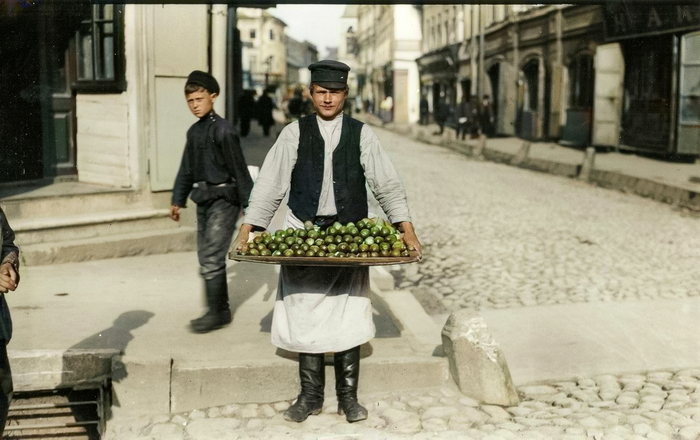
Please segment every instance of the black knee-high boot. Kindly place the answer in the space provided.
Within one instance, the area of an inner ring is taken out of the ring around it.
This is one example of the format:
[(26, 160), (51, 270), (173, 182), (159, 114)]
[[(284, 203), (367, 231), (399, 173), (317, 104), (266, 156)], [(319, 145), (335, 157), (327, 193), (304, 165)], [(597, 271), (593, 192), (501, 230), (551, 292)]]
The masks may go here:
[(229, 303), (226, 273), (223, 273), (209, 280), (205, 280), (205, 287), (208, 310), (206, 314), (201, 317), (191, 321), (191, 328), (194, 333), (206, 333), (223, 327), (231, 323), (232, 319)]
[(301, 422), (307, 419), (309, 415), (318, 415), (322, 410), (324, 398), (325, 375), (324, 353), (317, 354), (299, 353), (299, 373), (301, 385), (301, 391), (295, 403), (286, 410), (283, 417), (288, 421)]
[(348, 422), (354, 422), (367, 419), (368, 415), (367, 409), (358, 403), (357, 396), (357, 390), (359, 381), (360, 359), (360, 345), (344, 352), (335, 353), (334, 358), (334, 364), (336, 380), (336, 392), (338, 400), (338, 414), (345, 414)]

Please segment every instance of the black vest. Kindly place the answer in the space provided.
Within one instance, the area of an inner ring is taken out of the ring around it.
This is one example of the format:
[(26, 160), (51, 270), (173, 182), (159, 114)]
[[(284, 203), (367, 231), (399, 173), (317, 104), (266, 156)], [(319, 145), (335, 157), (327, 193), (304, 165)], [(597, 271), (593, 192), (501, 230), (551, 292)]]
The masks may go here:
[[(333, 181), (335, 202), (340, 223), (355, 222), (367, 216), (368, 212), (367, 196), (364, 171), (360, 161), (360, 139), (363, 123), (344, 114), (339, 144), (333, 153)], [(313, 220), (317, 213), (323, 180), (325, 144), (319, 129), (315, 113), (299, 119), (299, 135), (298, 157), (292, 173), (289, 200), (288, 205), (296, 217), (303, 221)]]

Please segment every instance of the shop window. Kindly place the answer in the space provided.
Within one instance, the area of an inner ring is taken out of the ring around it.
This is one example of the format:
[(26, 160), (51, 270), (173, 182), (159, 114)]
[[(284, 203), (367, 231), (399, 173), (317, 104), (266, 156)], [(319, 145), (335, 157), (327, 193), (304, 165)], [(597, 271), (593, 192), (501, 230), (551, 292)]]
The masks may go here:
[(111, 93), (124, 91), (126, 87), (124, 71), (124, 54), (123, 15), (124, 5), (103, 4), (101, 5), (92, 5), (90, 17), (82, 21), (76, 36), (76, 46), (77, 78), (75, 88), (80, 91), (102, 93)]
[(594, 77), (593, 56), (589, 54), (577, 56), (568, 66), (569, 80), (569, 107), (575, 109), (590, 109), (593, 105), (593, 93)]

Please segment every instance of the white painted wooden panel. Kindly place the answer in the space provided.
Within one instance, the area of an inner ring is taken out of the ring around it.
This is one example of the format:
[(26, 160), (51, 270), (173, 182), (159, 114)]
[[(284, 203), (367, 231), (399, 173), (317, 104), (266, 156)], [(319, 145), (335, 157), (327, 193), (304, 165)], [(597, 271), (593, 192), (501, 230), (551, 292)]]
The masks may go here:
[(181, 5), (167, 4), (154, 7), (154, 38), (155, 76), (181, 76), (185, 77), (193, 70), (207, 70), (208, 22), (208, 5)]
[(123, 94), (115, 95), (83, 95), (79, 94), (76, 99), (77, 125), (77, 164), (79, 180), (83, 182), (124, 187), (130, 187), (129, 168), (128, 107), (127, 102)]

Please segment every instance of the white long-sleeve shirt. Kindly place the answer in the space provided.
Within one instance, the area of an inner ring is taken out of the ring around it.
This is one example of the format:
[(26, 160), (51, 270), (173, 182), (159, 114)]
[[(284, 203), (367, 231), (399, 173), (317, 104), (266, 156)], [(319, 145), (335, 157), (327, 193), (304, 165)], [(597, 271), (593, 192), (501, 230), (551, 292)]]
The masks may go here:
[[(267, 228), (275, 213), (288, 191), (291, 183), (291, 175), (296, 163), (299, 140), (299, 123), (295, 121), (284, 128), (266, 158), (255, 183), (245, 218), (245, 223)], [(388, 155), (381, 145), (374, 131), (366, 123), (361, 130), (360, 146), (361, 152), (360, 159), (369, 188), (392, 223), (411, 220), (404, 187)], [(334, 197), (332, 160), (334, 151), (340, 141), (343, 113), (333, 120), (327, 121), (317, 117), (320, 132), (324, 140), (325, 146), (324, 172), (317, 214), (324, 216), (337, 214)]]

